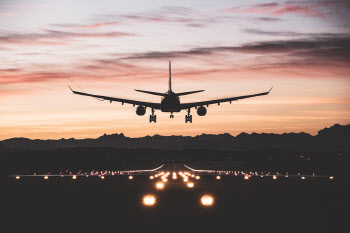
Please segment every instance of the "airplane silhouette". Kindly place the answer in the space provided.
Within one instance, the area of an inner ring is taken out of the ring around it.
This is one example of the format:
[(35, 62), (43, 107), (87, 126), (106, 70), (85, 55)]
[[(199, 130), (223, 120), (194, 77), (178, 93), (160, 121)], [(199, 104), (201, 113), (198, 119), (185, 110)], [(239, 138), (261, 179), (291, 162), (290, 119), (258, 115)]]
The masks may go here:
[(197, 114), (200, 116), (205, 116), (207, 112), (206, 106), (213, 104), (219, 104), (223, 102), (230, 102), (239, 100), (259, 96), (268, 95), (272, 89), (272, 88), (267, 92), (260, 93), (249, 95), (234, 97), (213, 100), (197, 102), (189, 103), (180, 103), (180, 96), (202, 92), (205, 90), (190, 91), (188, 92), (176, 93), (172, 91), (171, 80), (171, 61), (169, 61), (169, 78), (168, 91), (165, 93), (161, 93), (149, 91), (139, 90), (134, 90), (136, 91), (154, 95), (162, 96), (161, 103), (155, 103), (125, 99), (105, 96), (90, 94), (82, 92), (75, 91), (69, 86), (72, 92), (75, 94), (93, 97), (97, 98), (101, 100), (109, 100), (110, 102), (114, 101), (128, 104), (139, 105), (136, 109), (136, 114), (140, 116), (145, 115), (147, 107), (151, 108), (151, 114), (148, 122), (156, 122), (155, 110), (160, 110), (163, 112), (171, 112), (170, 118), (174, 118), (173, 112), (179, 112), (182, 110), (186, 110), (187, 114), (185, 117), (185, 123), (192, 122), (192, 116), (190, 113), (191, 108), (197, 109)]

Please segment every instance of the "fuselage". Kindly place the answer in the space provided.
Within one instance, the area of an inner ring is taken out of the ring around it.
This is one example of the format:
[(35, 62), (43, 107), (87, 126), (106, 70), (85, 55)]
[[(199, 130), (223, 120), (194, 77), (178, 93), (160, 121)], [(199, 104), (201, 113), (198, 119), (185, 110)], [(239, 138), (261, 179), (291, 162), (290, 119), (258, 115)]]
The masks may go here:
[(181, 111), (180, 104), (180, 98), (173, 92), (170, 91), (166, 92), (164, 97), (162, 97), (161, 102), (161, 111), (164, 112), (179, 112)]

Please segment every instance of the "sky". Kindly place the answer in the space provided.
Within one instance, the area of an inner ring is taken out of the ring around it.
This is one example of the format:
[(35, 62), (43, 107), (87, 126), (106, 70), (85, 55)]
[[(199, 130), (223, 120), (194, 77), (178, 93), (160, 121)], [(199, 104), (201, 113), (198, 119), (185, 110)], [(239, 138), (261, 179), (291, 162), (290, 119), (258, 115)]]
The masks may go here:
[[(0, 140), (16, 137), (26, 137), (35, 139), (84, 138), (95, 138), (104, 134), (121, 133), (129, 137), (140, 137), (148, 135), (184, 135), (189, 136), (227, 133), (236, 135), (242, 132), (273, 133), (305, 132), (315, 135), (319, 129), (336, 124), (350, 124), (350, 5), (349, 1), (321, 0), (262, 1), (206, 0), (149, 1), (141, 0), (118, 1), (60, 0), (34, 0), (28, 1), (0, 0)], [(272, 92), (267, 96), (209, 106), (206, 117), (199, 116), (193, 111), (193, 124), (185, 124), (185, 111), (176, 114), (174, 119), (169, 118), (170, 114), (157, 111), (157, 124), (149, 123), (149, 108), (145, 116), (137, 116), (132, 105), (104, 102), (88, 97), (73, 95), (68, 86), (80, 91), (115, 97), (154, 102), (161, 102), (159, 97), (137, 92), (133, 89), (167, 92), (169, 59), (172, 63), (173, 92), (181, 92), (205, 89), (205, 92), (181, 97), (183, 103), (252, 94), (267, 91), (273, 86)]]

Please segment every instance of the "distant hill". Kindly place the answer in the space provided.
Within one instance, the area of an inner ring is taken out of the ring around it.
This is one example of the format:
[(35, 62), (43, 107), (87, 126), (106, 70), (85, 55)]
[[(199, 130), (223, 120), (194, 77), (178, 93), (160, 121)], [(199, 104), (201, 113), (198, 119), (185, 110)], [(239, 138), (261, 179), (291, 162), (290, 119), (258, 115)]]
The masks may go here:
[(65, 148), (78, 148), (101, 147), (107, 147), (125, 149), (138, 149), (142, 148), (175, 150), (194, 149), (232, 150), (241, 150), (239, 151), (250, 150), (278, 149), (308, 150), (319, 149), (335, 149), (343, 151), (349, 151), (350, 147), (348, 142), (350, 138), (350, 125), (342, 125), (336, 124), (328, 128), (320, 130), (316, 136), (305, 133), (263, 134), (254, 133), (250, 134), (244, 133), (234, 136), (226, 133), (217, 135), (204, 134), (193, 137), (185, 136), (161, 136), (159, 135), (134, 138), (125, 137), (124, 134), (113, 134), (109, 135), (105, 134), (99, 138), (93, 139), (77, 139), (41, 140), (39, 139), (33, 140), (26, 138), (14, 138), (0, 141), (0, 150), (45, 150)]

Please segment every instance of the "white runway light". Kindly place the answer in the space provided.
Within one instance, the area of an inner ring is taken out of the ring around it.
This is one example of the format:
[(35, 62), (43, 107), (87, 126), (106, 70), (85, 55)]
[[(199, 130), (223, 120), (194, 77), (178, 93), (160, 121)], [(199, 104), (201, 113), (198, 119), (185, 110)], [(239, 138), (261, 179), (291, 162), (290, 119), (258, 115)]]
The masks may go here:
[(164, 183), (160, 182), (159, 182), (157, 183), (156, 184), (156, 188), (160, 190), (164, 188)]

